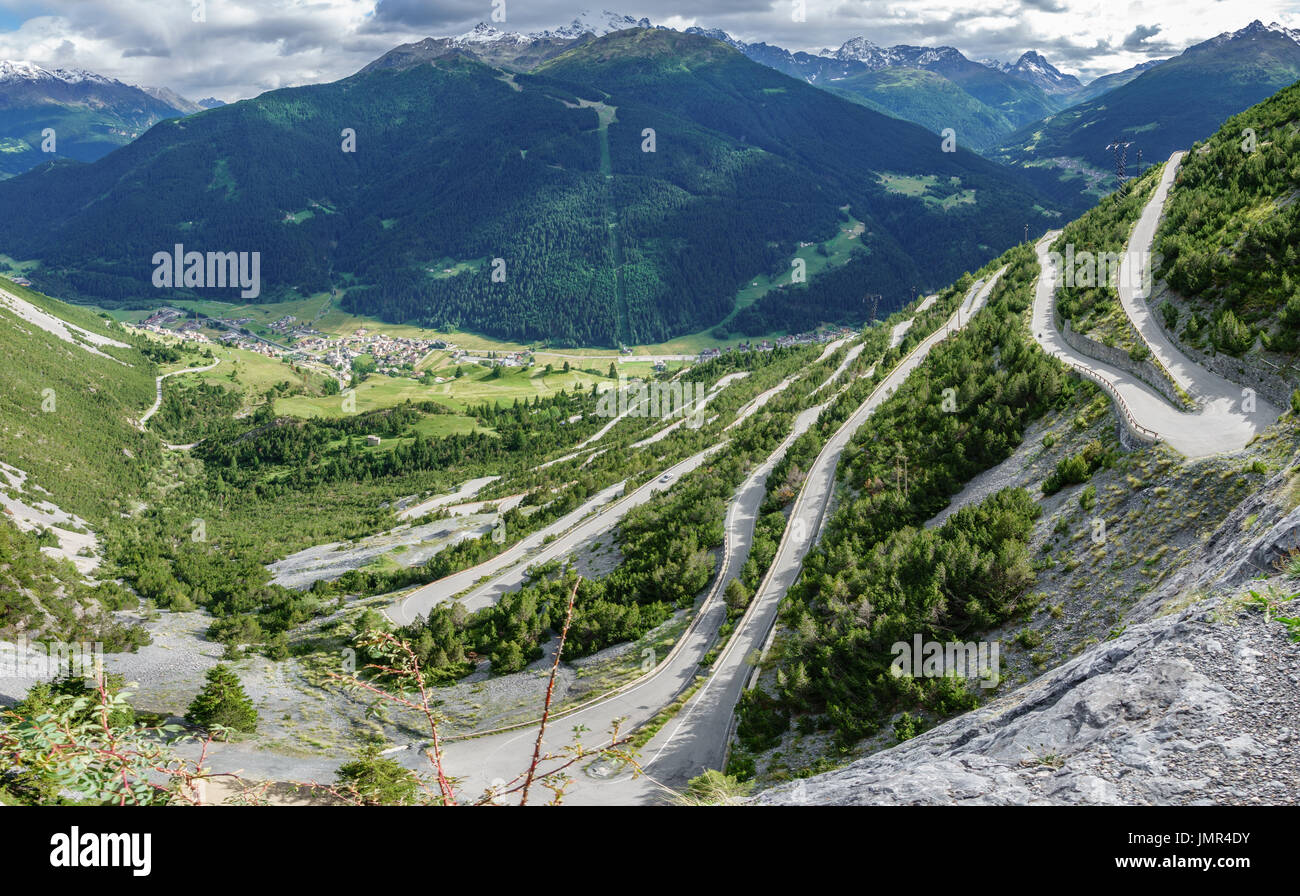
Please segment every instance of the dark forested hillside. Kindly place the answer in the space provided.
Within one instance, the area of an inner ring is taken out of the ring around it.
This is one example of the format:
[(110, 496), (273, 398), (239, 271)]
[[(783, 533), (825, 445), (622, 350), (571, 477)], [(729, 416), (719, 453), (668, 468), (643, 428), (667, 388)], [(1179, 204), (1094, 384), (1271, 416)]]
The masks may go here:
[(921, 69), (890, 68), (853, 75), (823, 86), (835, 93), (879, 111), (923, 125), (936, 134), (952, 127), (960, 144), (978, 149), (993, 144), (1014, 130), (1011, 122), (1003, 112), (978, 100), (941, 75)]
[[(1025, 544), (1040, 509), (1023, 489), (1006, 489), (963, 507), (938, 528), (923, 527), (972, 476), (1009, 456), (1022, 439), (1027, 424), (1078, 389), (1034, 344), (1021, 319), (1031, 300), (1036, 264), (1029, 247), (1021, 246), (1003, 256), (1010, 267), (992, 294), (989, 306), (963, 331), (938, 347), (856, 433), (842, 477), (849, 495), (830, 519), (824, 537), (806, 559), (802, 576), (791, 589), (783, 612), (787, 630), (796, 633), (781, 649), (782, 682), (776, 698), (750, 698), (740, 716), (740, 739), (744, 745), (761, 719), (769, 716), (782, 731), (793, 714), (813, 713), (847, 745), (870, 733), (903, 706), (920, 705), (943, 712), (971, 708), (972, 695), (952, 679), (901, 679), (888, 674), (891, 643), (918, 631), (940, 639), (963, 638), (991, 627), (1014, 613), (1031, 578)], [(936, 397), (947, 387), (956, 391), (959, 412), (947, 414)], [(899, 462), (908, 464), (906, 485)]]
[[(507, 74), (456, 52), (421, 64), (369, 70), (337, 83), (284, 90), (155, 127), (133, 144), (92, 165), (53, 164), (0, 185), (0, 253), (41, 262), (30, 278), (61, 296), (108, 305), (155, 305), (183, 297), (232, 299), (237, 289), (160, 289), (151, 284), (154, 254), (182, 243), (187, 251), (261, 252), (261, 302), (339, 290), (347, 309), (439, 327), (460, 327), (509, 338), (579, 343), (652, 342), (711, 326), (731, 312), (737, 290), (748, 278), (788, 267), (798, 243), (827, 241), (849, 213), (866, 224), (861, 253), (884, 264), (865, 264), (858, 290), (901, 303), (914, 287), (939, 286), (1047, 222), (1035, 196), (1004, 170), (967, 152), (943, 153), (935, 135), (822, 92), (748, 60), (722, 43), (672, 31), (617, 32), (563, 54), (530, 74)], [(343, 131), (355, 130), (356, 152), (344, 152)], [(647, 128), (655, 131), (654, 152), (643, 151)], [(757, 324), (790, 317), (778, 308)], [(930, 178), (919, 190), (907, 189), (910, 178)]]

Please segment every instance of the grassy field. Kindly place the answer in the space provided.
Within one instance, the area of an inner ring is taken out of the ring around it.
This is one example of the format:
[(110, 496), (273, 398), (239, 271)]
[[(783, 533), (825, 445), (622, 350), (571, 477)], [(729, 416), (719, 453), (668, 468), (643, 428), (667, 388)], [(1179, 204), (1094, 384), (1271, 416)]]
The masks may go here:
[[(433, 400), (458, 412), (482, 404), (506, 404), (576, 389), (589, 390), (593, 384), (604, 390), (614, 383), (607, 375), (608, 364), (616, 355), (568, 357), (538, 355), (538, 363), (532, 368), (503, 368), (495, 378), (489, 368), (473, 363), (454, 363), (449, 352), (435, 350), (419, 366), (444, 378), (446, 382), (425, 384), (414, 379), (371, 375), (355, 389), (355, 412), (387, 408), (401, 403)], [(339, 417), (343, 415), (343, 396), (322, 394), (325, 376), (315, 370), (293, 369), (289, 363), (239, 348), (214, 344), (208, 347), (221, 363), (211, 370), (186, 375), (180, 379), (218, 384), (245, 393), (245, 410), (261, 404), (268, 389), (285, 382), (304, 385), (311, 394), (277, 398), (274, 408), (277, 414), (302, 417)], [(476, 427), (474, 419), (459, 414), (428, 419), (421, 427), (429, 436), (472, 432)], [(653, 362), (624, 357), (618, 358), (618, 372), (624, 377), (653, 377)], [(210, 363), (192, 355), (159, 368), (164, 373)], [(597, 376), (579, 369), (584, 366), (601, 371)], [(669, 370), (682, 367), (682, 362), (668, 362)], [(567, 359), (573, 369), (565, 373), (562, 366)], [(553, 364), (553, 373), (546, 375), (545, 364)], [(455, 378), (456, 367), (462, 368), (462, 377)]]
[(38, 262), (34, 260), (19, 261), (5, 254), (0, 254), (0, 271), (3, 271), (19, 275), (25, 274), (37, 267)]
[[(350, 336), (360, 329), (401, 337), (445, 340), (473, 353), (510, 352), (533, 349), (540, 364), (551, 363), (561, 366), (566, 359), (575, 364), (575, 358), (603, 359), (600, 365), (604, 369), (611, 360), (623, 362), (628, 357), (608, 348), (559, 348), (549, 351), (543, 343), (526, 344), (501, 340), (469, 332), (434, 330), (407, 324), (393, 324), (371, 317), (352, 314), (340, 310), (328, 294), (320, 294), (307, 299), (267, 304), (235, 304), (212, 301), (177, 301), (172, 306), (228, 319), (249, 318), (248, 330), (273, 341), (282, 342), (281, 337), (269, 329), (269, 324), (288, 315), (310, 324), (323, 333), (335, 336)], [(633, 356), (650, 356), (670, 354), (697, 354), (702, 349), (737, 344), (745, 339), (716, 340), (705, 330), (662, 343), (631, 347)], [(138, 323), (153, 314), (150, 310), (111, 309), (106, 311), (116, 321)], [(809, 271), (819, 269), (809, 260)]]
[[(947, 210), (963, 205), (975, 205), (975, 191), (970, 189), (961, 190), (942, 197), (931, 194), (939, 184), (936, 175), (907, 176), (884, 173), (880, 175), (880, 181), (887, 191), (913, 198), (918, 198), (930, 205)], [(957, 183), (950, 184), (951, 187), (960, 187), (959, 179), (953, 178)]]
[(459, 380), (452, 380), (429, 387), (436, 401), (457, 409), (486, 402), (508, 404), (516, 399), (531, 400), (536, 396), (548, 397), (563, 389), (572, 392), (575, 387), (588, 391), (594, 383), (602, 388), (612, 383), (608, 377), (591, 375), (574, 370), (567, 374), (557, 371), (546, 377), (541, 369), (521, 369), (503, 368), (500, 378), (490, 380), (491, 370), (476, 365), (464, 367), (464, 376)]
[[(155, 367), (137, 350), (106, 347), (100, 356), (28, 323), (0, 305), (0, 460), (30, 474), (25, 488), (33, 495), (41, 495), (37, 488), (48, 491), (48, 500), (97, 524), (127, 509), (125, 496), (140, 493), (148, 474), (136, 459), (158, 457), (155, 443), (132, 424), (155, 399)], [(5, 284), (7, 291), (63, 320), (102, 335), (122, 341), (124, 333), (109, 330), (106, 322), (86, 308), (67, 305), (16, 285)]]
[[(804, 261), (806, 277), (811, 279), (832, 265), (847, 263), (853, 250), (863, 245), (860, 237), (865, 228), (863, 222), (851, 218), (833, 238), (821, 244), (813, 243), (799, 247), (794, 256)], [(792, 283), (794, 270), (793, 265), (775, 277), (760, 275), (754, 278), (737, 293), (735, 310), (721, 323), (726, 324), (738, 313), (774, 289), (788, 286)], [(698, 345), (697, 350), (713, 346), (695, 342), (700, 333), (692, 337), (683, 337), (689, 340), (691, 345)], [(825, 256), (818, 251), (820, 245), (826, 249)], [(733, 343), (740, 340), (728, 340)]]
[[(372, 375), (355, 388), (355, 409), (359, 412), (394, 406), (408, 400), (415, 402), (432, 400), (459, 412), (484, 403), (506, 405), (518, 400), (531, 400), (537, 396), (547, 397), (563, 389), (571, 391), (576, 387), (586, 390), (596, 383), (603, 388), (613, 383), (607, 376), (594, 376), (574, 370), (566, 374), (558, 369), (547, 377), (542, 368), (501, 368), (500, 377), (491, 378), (491, 369), (475, 364), (462, 365), (463, 375), (458, 379), (453, 376), (455, 365), (445, 364), (437, 367), (440, 375), (449, 377), (446, 382), (426, 385), (412, 379)], [(277, 399), (276, 413), (305, 417), (338, 417), (343, 415), (343, 397), (335, 395), (318, 397), (296, 396)], [(452, 432), (468, 432), (474, 428), (474, 421), (468, 417), (448, 415), (429, 424)]]
[[(351, 336), (359, 329), (384, 332), (388, 335), (430, 339), (446, 339), (470, 351), (516, 351), (529, 347), (522, 344), (505, 342), (468, 333), (435, 331), (412, 325), (387, 323), (374, 318), (351, 314), (339, 309), (334, 299), (325, 293), (298, 300), (264, 304), (236, 304), (206, 300), (172, 302), (174, 307), (197, 311), (208, 316), (230, 319), (249, 319), (248, 330), (279, 343), (284, 338), (269, 329), (270, 324), (286, 316), (292, 316), (300, 323), (306, 323), (325, 334), (337, 336)], [(132, 315), (138, 320), (148, 316), (149, 312), (112, 312), (115, 316)]]
[[(322, 376), (313, 372), (293, 370), (286, 362), (241, 349), (225, 346), (212, 346), (213, 356), (222, 362), (209, 371), (188, 375), (208, 382), (236, 386), (245, 390), (251, 399), (259, 399), (271, 387), (284, 382), (304, 384), (310, 389), (319, 389), (323, 380)], [(186, 366), (195, 366), (195, 362), (191, 362)], [(197, 366), (206, 366), (206, 362)]]

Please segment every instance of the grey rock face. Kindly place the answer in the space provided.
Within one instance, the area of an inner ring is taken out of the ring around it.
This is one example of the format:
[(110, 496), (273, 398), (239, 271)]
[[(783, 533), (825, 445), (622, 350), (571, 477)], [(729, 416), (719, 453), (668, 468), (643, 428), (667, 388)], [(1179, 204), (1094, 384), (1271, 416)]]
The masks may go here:
[[(1253, 804), (1300, 804), (1300, 752), (1295, 746), (1300, 726), (1300, 644), (1290, 641), (1282, 624), (1233, 600), (1239, 592), (1271, 584), (1251, 581), (1278, 572), (1278, 562), (1300, 546), (1300, 509), (1286, 513), (1262, 496), (1247, 499), (1228, 518), (1195, 559), (1134, 607), (1126, 630), (1007, 695), (906, 742), (837, 770), (760, 793), (751, 800), (758, 804)], [(1263, 536), (1241, 538), (1242, 519), (1256, 515)], [(1180, 611), (1162, 615), (1162, 607), (1181, 606), (1198, 593), (1212, 595)], [(1296, 590), (1296, 580), (1279, 578), (1272, 583), (1289, 593)]]

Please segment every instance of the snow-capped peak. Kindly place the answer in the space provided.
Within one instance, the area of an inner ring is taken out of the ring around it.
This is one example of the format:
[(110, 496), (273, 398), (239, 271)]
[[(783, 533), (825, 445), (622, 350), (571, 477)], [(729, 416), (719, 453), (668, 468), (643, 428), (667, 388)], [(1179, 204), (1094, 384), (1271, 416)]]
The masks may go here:
[(1279, 23), (1274, 22), (1265, 27), (1267, 30), (1282, 34), (1298, 44), (1300, 44), (1300, 29), (1287, 28)]
[(114, 83), (112, 79), (90, 72), (81, 70), (57, 68), (51, 71), (29, 61), (24, 60), (18, 61), (0, 60), (0, 82), (14, 82), (18, 81), (41, 82), (59, 81), (70, 84), (76, 84), (85, 82), (107, 84)]
[(612, 32), (634, 28), (650, 28), (651, 24), (648, 18), (635, 19), (629, 16), (602, 10), (598, 15), (584, 10), (569, 24), (551, 31), (545, 31), (532, 36), (559, 38), (575, 38), (587, 33), (591, 33), (598, 37)]
[(1011, 63), (991, 58), (980, 60), (981, 65), (1036, 85), (1049, 93), (1067, 93), (1082, 86), (1076, 76), (1061, 72), (1036, 50), (1030, 50), (1023, 53), (1016, 62)]
[(698, 26), (690, 26), (685, 29), (683, 33), (693, 35), (703, 36), (729, 45), (735, 48), (743, 50), (749, 45), (733, 37), (725, 31), (720, 29), (708, 29)]
[(1060, 74), (1044, 57), (1035, 51), (1031, 50), (1023, 53), (1016, 65), (1026, 69), (1047, 73)]
[(484, 22), (480, 22), (469, 32), (456, 36), (453, 40), (456, 44), (461, 45), (496, 43), (505, 39), (516, 43), (526, 41), (526, 37), (515, 32), (504, 32)]
[(882, 54), (882, 49), (866, 38), (859, 36), (846, 41), (839, 49), (829, 54), (842, 61), (855, 61), (870, 63), (879, 59)]
[(863, 37), (855, 37), (844, 43), (837, 51), (823, 51), (820, 55), (846, 62), (858, 62), (873, 70), (891, 67), (924, 68), (958, 58), (965, 58), (952, 47), (924, 47), (901, 45), (882, 47)]
[(604, 10), (597, 14), (584, 10), (568, 24), (556, 28), (526, 33), (506, 32), (481, 21), (474, 29), (452, 39), (456, 45), (465, 45), (495, 43), (503, 41), (524, 44), (537, 40), (572, 40), (589, 33), (598, 37), (612, 32), (633, 28), (650, 28), (652, 23), (646, 18), (638, 19)]
[(1288, 28), (1276, 22), (1266, 26), (1258, 18), (1245, 27), (1234, 32), (1224, 32), (1198, 46), (1198, 47), (1217, 46), (1227, 42), (1245, 38), (1250, 38), (1267, 33), (1274, 33), (1279, 34), (1295, 42), (1300, 44), (1300, 30)]
[(1037, 75), (1051, 82), (1057, 83), (1066, 82), (1075, 82), (1077, 79), (1063, 73), (1050, 63), (1040, 54), (1033, 50), (1024, 52), (1013, 68), (1023, 73)]

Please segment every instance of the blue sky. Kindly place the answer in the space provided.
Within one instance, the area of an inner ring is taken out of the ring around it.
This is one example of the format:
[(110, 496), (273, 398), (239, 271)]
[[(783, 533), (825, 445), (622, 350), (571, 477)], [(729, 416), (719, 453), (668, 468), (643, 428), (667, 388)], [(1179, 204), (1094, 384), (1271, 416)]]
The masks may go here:
[(0, 9), (0, 30), (5, 31), (10, 31), (18, 28), (28, 16), (25, 14), (17, 11), (5, 9)]
[[(0, 0), (0, 58), (32, 61), (47, 67), (83, 68), (136, 84), (169, 87), (194, 99), (213, 95), (228, 101), (283, 87), (345, 77), (401, 42), (462, 33), (492, 16), (494, 0), (59, 0)], [(1190, 44), (1246, 26), (1253, 18), (1300, 28), (1300, 0), (977, 0), (806, 0), (803, 21), (793, 14), (792, 0), (648, 0), (621, 5), (605, 0), (615, 11), (674, 27), (719, 27), (746, 41), (763, 40), (793, 49), (837, 47), (850, 37), (863, 36), (878, 44), (951, 45), (975, 60), (990, 57), (1014, 60), (1025, 50), (1036, 49), (1059, 68), (1087, 79), (1146, 60), (1175, 54)], [(526, 31), (566, 24), (590, 4), (566, 0), (495, 0), (506, 5), (504, 29)]]

